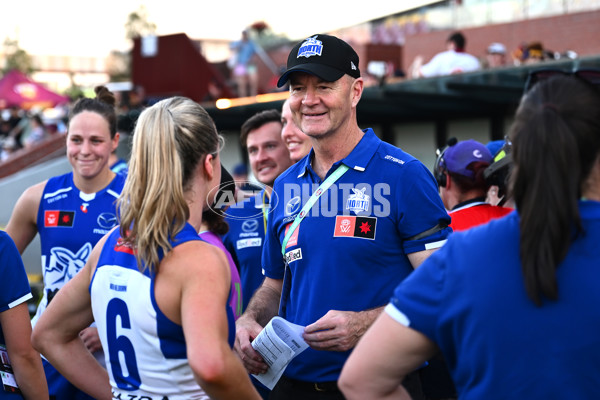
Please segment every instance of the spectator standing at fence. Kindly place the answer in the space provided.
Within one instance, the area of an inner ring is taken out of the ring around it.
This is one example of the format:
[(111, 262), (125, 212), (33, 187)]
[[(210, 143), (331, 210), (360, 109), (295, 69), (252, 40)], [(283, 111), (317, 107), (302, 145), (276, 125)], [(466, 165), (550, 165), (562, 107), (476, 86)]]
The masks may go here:
[(238, 97), (255, 96), (258, 92), (258, 73), (257, 68), (253, 61), (254, 57), (257, 53), (256, 45), (249, 35), (249, 31), (247, 29), (242, 32), (241, 40), (231, 43), (231, 49), (235, 52), (229, 62), (229, 64), (232, 69), (232, 73), (237, 86)]
[(440, 76), (456, 74), (475, 71), (481, 68), (479, 60), (474, 56), (466, 52), (466, 39), (461, 32), (454, 32), (448, 38), (446, 42), (446, 50), (437, 54), (427, 63), (423, 64), (423, 57), (419, 55), (415, 59), (410, 68), (412, 77), (415, 78)]

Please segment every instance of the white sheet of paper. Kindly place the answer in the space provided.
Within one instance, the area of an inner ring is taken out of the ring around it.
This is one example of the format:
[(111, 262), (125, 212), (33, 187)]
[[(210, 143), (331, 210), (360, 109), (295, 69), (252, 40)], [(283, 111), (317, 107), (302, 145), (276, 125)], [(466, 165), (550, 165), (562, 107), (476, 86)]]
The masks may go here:
[(291, 323), (280, 317), (276, 316), (269, 322), (252, 343), (253, 348), (262, 355), (265, 361), (269, 366), (269, 370), (265, 374), (252, 375), (271, 390), (280, 378), (290, 361), (308, 347), (302, 336), (305, 327)]

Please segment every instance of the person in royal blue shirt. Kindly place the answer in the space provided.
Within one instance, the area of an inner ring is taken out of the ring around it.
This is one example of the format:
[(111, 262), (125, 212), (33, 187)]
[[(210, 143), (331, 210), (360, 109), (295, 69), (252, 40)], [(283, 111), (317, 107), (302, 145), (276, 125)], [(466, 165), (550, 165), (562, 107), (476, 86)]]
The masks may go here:
[(600, 371), (600, 310), (592, 305), (600, 303), (599, 280), (600, 238), (600, 90), (580, 78), (563, 76), (537, 83), (522, 99), (509, 134), (514, 165), (511, 188), (517, 211), (478, 227), (451, 235), (446, 245), (421, 265), (417, 271), (399, 285), (384, 312), (365, 335), (345, 365), (339, 383), (348, 399), (402, 398), (401, 378), (440, 349), (446, 359), (460, 399), (594, 399), (600, 397), (597, 381)]
[[(226, 247), (232, 255), (240, 271), (244, 310), (253, 294), (262, 283), (264, 278), (262, 270), (261, 259), (268, 219), (271, 209), (272, 186), (276, 178), (292, 164), (289, 153), (282, 138), (282, 120), (281, 115), (276, 109), (259, 112), (248, 119), (241, 127), (240, 142), (247, 151), (252, 171), (255, 177), (263, 186), (255, 195), (237, 203), (226, 210), (226, 220), (229, 225), (229, 232), (224, 236), (223, 241)], [(253, 380), (263, 398), (268, 398), (268, 393), (264, 386)]]
[(269, 216), (262, 263), (266, 278), (237, 324), (236, 350), (251, 373), (262, 373), (269, 369), (258, 353), (253, 350), (250, 342), (273, 316), (278, 314), (293, 323), (305, 326), (303, 337), (310, 347), (292, 360), (271, 393), (271, 399), (343, 399), (336, 384), (342, 365), (362, 334), (382, 310), (397, 284), (444, 242), (449, 232), (449, 219), (438, 194), (434, 177), (421, 162), (398, 148), (381, 141), (371, 129), (361, 130), (357, 124), (356, 108), (363, 91), (363, 80), (360, 76), (358, 56), (351, 46), (336, 37), (318, 34), (297, 44), (288, 56), (287, 70), (277, 83), (281, 86), (290, 81), (290, 106), (295, 124), (311, 139), (313, 150), (279, 177), (273, 186), (278, 199)]
[(252, 295), (262, 282), (264, 277), (262, 273), (261, 262), (261, 257), (268, 217), (270, 210), (270, 201), (273, 183), (277, 177), (291, 165), (289, 153), (281, 137), (282, 126), (280, 113), (273, 109), (259, 112), (248, 119), (241, 127), (240, 140), (242, 145), (248, 152), (249, 159), (253, 174), (258, 181), (262, 184), (263, 188), (254, 195), (228, 208), (225, 213), (230, 229), (223, 239), (224, 244), (233, 256), (239, 269), (242, 283), (243, 303), (243, 309), (246, 308)]
[(32, 298), (30, 288), (24, 266), (18, 251), (12, 240), (4, 231), (0, 231), (0, 349), (3, 389), (0, 389), (0, 399), (48, 399), (48, 389), (40, 356), (33, 348), (30, 341), (32, 327), (30, 323), (27, 301)]

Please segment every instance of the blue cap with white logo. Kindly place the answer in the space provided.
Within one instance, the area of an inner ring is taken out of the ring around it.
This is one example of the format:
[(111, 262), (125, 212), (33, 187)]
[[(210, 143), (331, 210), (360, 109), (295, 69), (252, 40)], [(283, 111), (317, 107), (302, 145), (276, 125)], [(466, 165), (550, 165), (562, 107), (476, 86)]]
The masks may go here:
[(341, 78), (345, 73), (355, 78), (360, 77), (359, 62), (359, 57), (352, 47), (344, 41), (336, 37), (328, 35), (319, 34), (312, 36), (297, 44), (291, 51), (288, 57), (287, 64), (287, 69), (279, 79), (277, 85), (278, 87), (282, 87), (289, 79), (290, 74), (294, 72), (303, 72), (315, 75), (327, 82), (334, 82)]
[(445, 167), (450, 172), (472, 178), (474, 177), (474, 172), (468, 168), (471, 163), (476, 162), (483, 162), (489, 164), (492, 162), (492, 155), (485, 145), (477, 141), (471, 139), (469, 140), (461, 141), (453, 146), (448, 147), (443, 156)]

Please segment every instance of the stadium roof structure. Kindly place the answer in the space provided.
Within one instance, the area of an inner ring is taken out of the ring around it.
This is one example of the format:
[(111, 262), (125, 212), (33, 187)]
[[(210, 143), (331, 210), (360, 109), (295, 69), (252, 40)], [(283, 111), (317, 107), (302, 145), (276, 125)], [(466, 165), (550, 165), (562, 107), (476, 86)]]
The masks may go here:
[[(556, 69), (569, 72), (579, 69), (600, 69), (600, 55), (596, 56), (553, 61), (535, 64), (482, 70), (468, 73), (430, 78), (414, 79), (390, 80), (379, 85), (366, 87), (357, 109), (358, 124), (362, 127), (377, 125), (383, 128), (383, 140), (393, 124), (412, 122), (435, 122), (438, 131), (439, 145), (443, 144), (445, 124), (452, 119), (469, 118), (485, 118), (490, 120), (491, 133), (492, 139), (502, 139), (504, 130), (503, 122), (506, 117), (513, 115), (523, 94), (526, 81), (530, 71), (542, 69)], [(257, 112), (272, 108), (280, 109), (285, 97), (284, 92), (273, 96), (271, 101), (250, 101), (242, 105), (221, 109), (211, 105), (204, 106), (213, 118), (219, 130), (238, 130), (245, 120)]]

